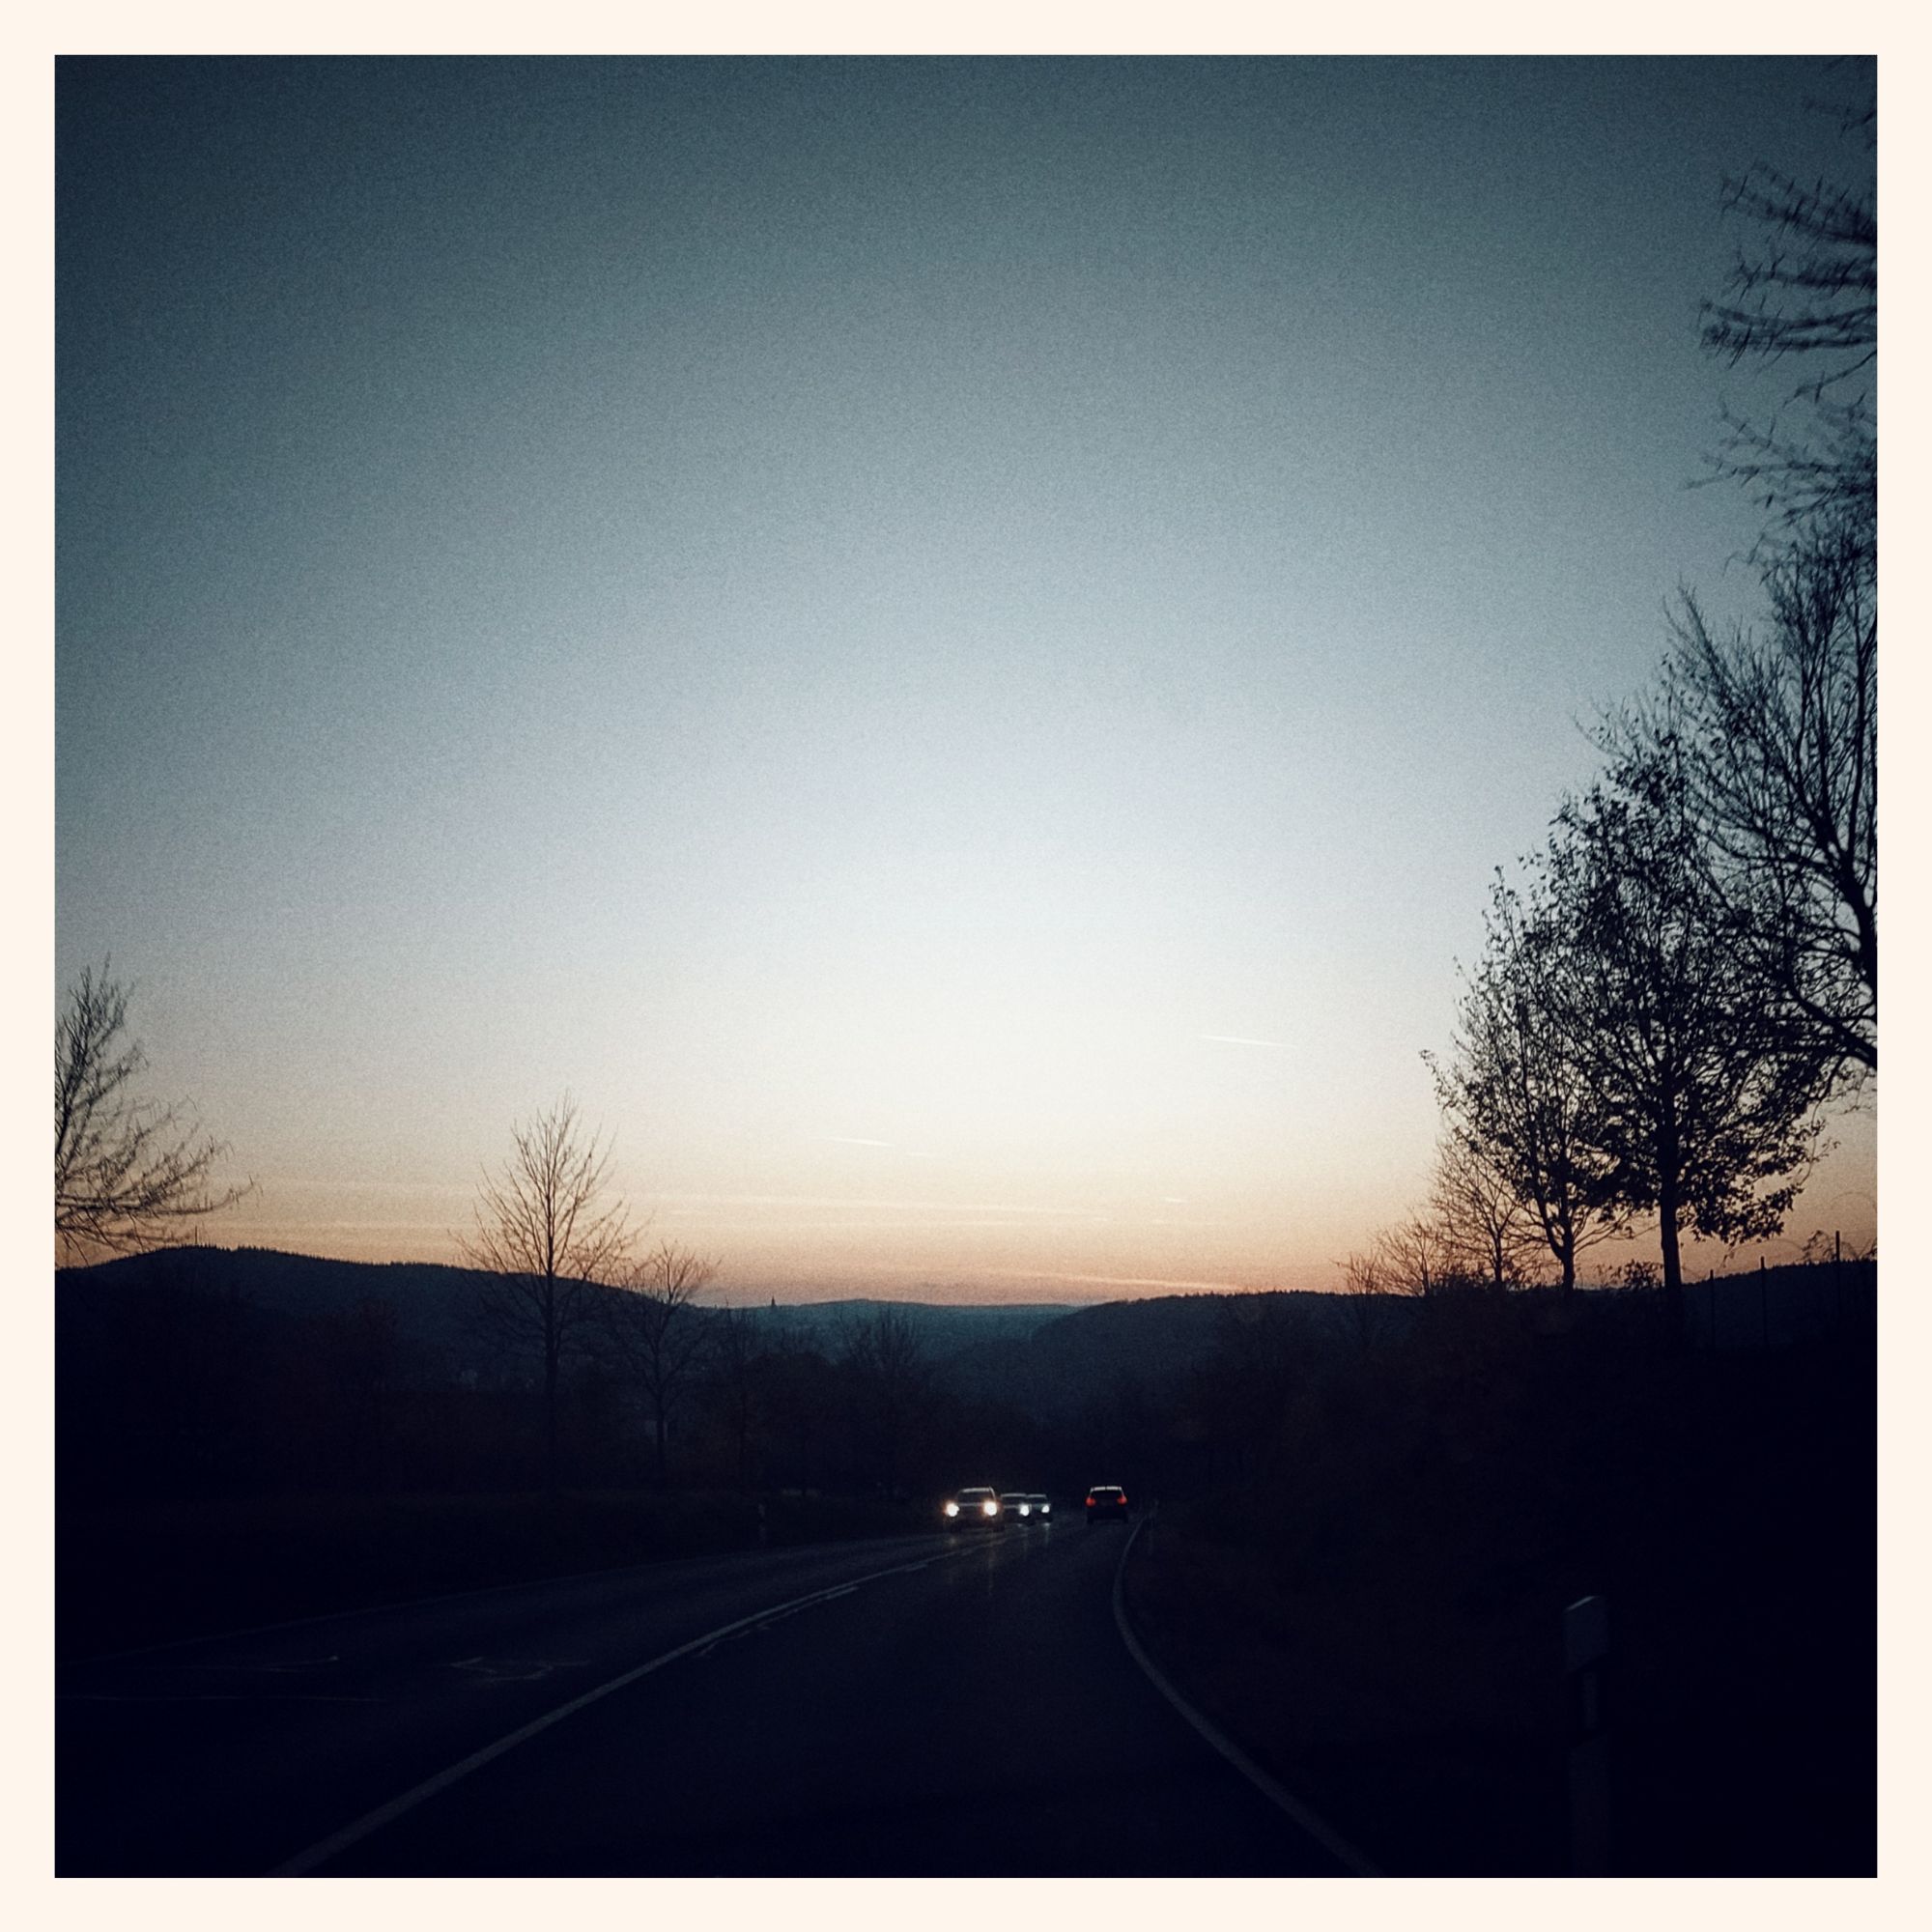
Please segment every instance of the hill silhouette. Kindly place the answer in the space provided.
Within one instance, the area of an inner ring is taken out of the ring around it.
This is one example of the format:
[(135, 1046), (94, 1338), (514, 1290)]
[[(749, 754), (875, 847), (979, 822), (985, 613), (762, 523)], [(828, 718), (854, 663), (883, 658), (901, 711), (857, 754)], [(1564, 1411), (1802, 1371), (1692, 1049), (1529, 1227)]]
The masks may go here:
[[(523, 1364), (506, 1356), (473, 1319), (477, 1295), (490, 1277), (468, 1267), (414, 1262), (376, 1264), (245, 1247), (182, 1246), (56, 1271), (57, 1347), (71, 1367), (78, 1367), (162, 1297), (178, 1305), (201, 1304), (258, 1340), (285, 1339), (301, 1326), (347, 1320), (372, 1305), (387, 1307), (394, 1318), (394, 1338), (414, 1386), (465, 1385), (525, 1375)], [(946, 1304), (853, 1297), (823, 1301), (752, 1306), (745, 1311), (765, 1338), (785, 1338), (830, 1355), (840, 1352), (850, 1335), (884, 1308), (893, 1308), (908, 1322), (922, 1350), (936, 1366), (985, 1342), (1019, 1342), (1071, 1312), (1073, 1304)], [(700, 1301), (692, 1311), (699, 1322), (715, 1317), (719, 1310)]]

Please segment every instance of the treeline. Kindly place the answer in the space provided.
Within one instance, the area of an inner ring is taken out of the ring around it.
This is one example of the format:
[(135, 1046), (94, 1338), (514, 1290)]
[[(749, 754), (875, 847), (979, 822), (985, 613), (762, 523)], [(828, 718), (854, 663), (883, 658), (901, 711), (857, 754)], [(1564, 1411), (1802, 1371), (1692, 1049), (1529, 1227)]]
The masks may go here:
[(1761, 607), (1756, 623), (1715, 628), (1688, 589), (1672, 611), (1670, 646), (1652, 690), (1598, 721), (1602, 774), (1556, 810), (1544, 847), (1495, 878), (1480, 960), (1466, 973), (1450, 1051), (1431, 1061), (1444, 1129), (1427, 1204), (1348, 1263), (1353, 1288), (1429, 1293), (1447, 1283), (1507, 1285), (1550, 1275), (1571, 1289), (1586, 1249), (1654, 1223), (1662, 1285), (1681, 1291), (1684, 1236), (1732, 1244), (1779, 1233), (1821, 1143), (1823, 1109), (1874, 1079), (1877, 1067), (1877, 659), (1876, 430), (1870, 401), (1876, 353), (1876, 222), (1870, 194), (1803, 185), (1759, 168), (1730, 186), (1731, 205), (1764, 239), (1740, 256), (1728, 300), (1706, 305), (1705, 345), (1729, 360), (1792, 358), (1808, 372), (1770, 427), (1733, 418), (1718, 469), (1750, 488), (1769, 519), (1754, 558)]
[[(969, 1480), (1072, 1494), (1101, 1479), (1180, 1495), (1206, 1495), (1306, 1461), (1319, 1418), (1389, 1411), (1392, 1441), (1429, 1408), (1415, 1391), (1466, 1381), (1469, 1402), (1495, 1403), (1494, 1362), (1551, 1362), (1579, 1347), (1665, 1361), (1698, 1341), (1654, 1294), (1545, 1291), (1412, 1297), (1285, 1293), (1196, 1294), (1043, 1315), (1028, 1333), (993, 1321), (977, 1342), (902, 1303), (858, 1303), (835, 1312), (679, 1305), (660, 1315), (666, 1368), (646, 1381), (598, 1320), (585, 1323), (562, 1357), (555, 1392), (555, 1464), (542, 1368), (529, 1352), (497, 1346), (473, 1322), (476, 1278), (440, 1269), (384, 1293), (385, 1269), (355, 1269), (330, 1306), (287, 1291), (272, 1264), (290, 1259), (185, 1247), (62, 1277), (56, 1393), (61, 1500), (78, 1504), (248, 1494), (506, 1494), (553, 1486), (556, 1491), (810, 1492), (922, 1508)], [(1808, 1294), (1816, 1332), (1869, 1333), (1871, 1266), (1850, 1263), (1772, 1276), (1786, 1306)]]
[(1116, 1376), (1049, 1403), (1021, 1405), (1007, 1396), (1005, 1364), (1024, 1360), (1025, 1341), (980, 1344), (970, 1371), (936, 1348), (915, 1311), (894, 1303), (859, 1304), (828, 1321), (783, 1309), (715, 1307), (658, 1289), (586, 1283), (551, 1378), (539, 1349), (492, 1322), (488, 1305), (502, 1284), (449, 1270), (433, 1312), (409, 1304), (425, 1284), (316, 1308), (259, 1292), (250, 1257), (182, 1247), (63, 1277), (57, 1354), (58, 1463), (63, 1503), (271, 1493), (507, 1492), (533, 1489), (803, 1492), (920, 1504), (969, 1479), (1025, 1488), (1086, 1485), (1092, 1457), (1123, 1438)]

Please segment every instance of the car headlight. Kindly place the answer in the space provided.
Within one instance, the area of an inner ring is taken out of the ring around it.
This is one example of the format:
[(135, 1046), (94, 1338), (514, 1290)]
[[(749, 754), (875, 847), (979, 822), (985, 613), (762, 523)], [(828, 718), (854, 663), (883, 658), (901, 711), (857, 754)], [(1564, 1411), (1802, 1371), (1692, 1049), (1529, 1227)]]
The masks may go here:
[(949, 1500), (944, 1505), (944, 1515), (950, 1518), (958, 1516), (958, 1505), (956, 1501)]
[(999, 1506), (996, 1502), (989, 1500), (981, 1505), (983, 1514), (988, 1517), (993, 1517), (998, 1514)]

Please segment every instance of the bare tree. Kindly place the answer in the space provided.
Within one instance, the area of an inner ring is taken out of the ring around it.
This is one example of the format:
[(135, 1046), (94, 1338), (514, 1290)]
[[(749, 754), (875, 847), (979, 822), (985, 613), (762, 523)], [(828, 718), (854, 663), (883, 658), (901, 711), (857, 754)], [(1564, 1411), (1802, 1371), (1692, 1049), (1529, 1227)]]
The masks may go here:
[(539, 1354), (543, 1375), (546, 1481), (556, 1486), (558, 1387), (561, 1365), (592, 1310), (593, 1284), (609, 1281), (627, 1265), (633, 1237), (623, 1205), (604, 1203), (611, 1154), (595, 1133), (583, 1140), (575, 1101), (567, 1094), (547, 1112), (513, 1129), (514, 1151), (494, 1177), (486, 1170), (476, 1205), (474, 1235), (456, 1237), (468, 1264), (493, 1277), (479, 1292), (479, 1312), (487, 1327), (511, 1348)]
[(1877, 1065), (1877, 699), (1876, 590), (1870, 553), (1855, 533), (1828, 529), (1783, 554), (1764, 573), (1771, 616), (1767, 630), (1713, 633), (1691, 594), (1682, 596), (1660, 697), (1608, 720), (1600, 740), (1614, 756), (1673, 753), (1682, 759), (1690, 810), (1703, 835), (1697, 850), (1702, 878), (1787, 1034), (1790, 1052), (1815, 1057), (1833, 1077), (1857, 1081)]
[(1365, 1250), (1354, 1252), (1338, 1264), (1343, 1274), (1343, 1297), (1340, 1304), (1343, 1321), (1364, 1356), (1376, 1354), (1395, 1334), (1398, 1317), (1392, 1301), (1406, 1292), (1400, 1286), (1379, 1236)]
[(719, 1273), (719, 1263), (666, 1240), (625, 1271), (602, 1305), (605, 1334), (623, 1368), (642, 1391), (652, 1418), (655, 1476), (661, 1488), (668, 1482), (668, 1441), (671, 1418), (697, 1383), (708, 1358), (709, 1333), (693, 1315), (694, 1304)]
[(144, 1047), (127, 1035), (127, 1007), (132, 989), (112, 978), (110, 960), (97, 974), (90, 966), (69, 991), (56, 1022), (55, 1106), (55, 1236), (62, 1260), (72, 1264), (102, 1254), (146, 1251), (188, 1232), (190, 1223), (232, 1206), (251, 1190), (252, 1181), (217, 1190), (212, 1176), (227, 1146), (203, 1135), (187, 1102), (158, 1103), (137, 1097), (136, 1085), (148, 1065)]
[(1428, 1213), (1412, 1212), (1378, 1236), (1376, 1247), (1385, 1278), (1394, 1293), (1428, 1297), (1449, 1285), (1456, 1266), (1449, 1235), (1437, 1218)]
[[(1804, 360), (1806, 375), (1786, 398), (1786, 409), (1801, 412), (1801, 428), (1752, 421), (1725, 412), (1726, 442), (1716, 464), (1719, 472), (1744, 482), (1773, 518), (1771, 547), (1820, 523), (1857, 526), (1869, 541), (1876, 526), (1876, 434), (1871, 403), (1877, 338), (1876, 209), (1874, 189), (1800, 182), (1761, 163), (1724, 185), (1725, 211), (1750, 225), (1755, 240), (1738, 252), (1724, 299), (1704, 303), (1702, 335), (1706, 348), (1729, 362)], [(1844, 129), (1875, 147), (1875, 107), (1843, 114)]]
[(1526, 1260), (1545, 1244), (1506, 1175), (1492, 1157), (1451, 1132), (1440, 1141), (1431, 1185), (1430, 1210), (1440, 1236), (1450, 1268), (1456, 1275), (1502, 1290), (1521, 1283)]

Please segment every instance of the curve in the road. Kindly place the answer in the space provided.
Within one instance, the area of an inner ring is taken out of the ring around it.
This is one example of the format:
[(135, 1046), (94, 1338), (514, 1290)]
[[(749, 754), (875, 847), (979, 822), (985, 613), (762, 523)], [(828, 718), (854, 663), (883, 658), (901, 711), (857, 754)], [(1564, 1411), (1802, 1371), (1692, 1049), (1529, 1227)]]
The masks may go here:
[(345, 1850), (495, 1760), (572, 1716), (674, 1662), (742, 1632), (853, 1591), (862, 1584), (926, 1567), (929, 1558), (909, 1564), (899, 1564), (764, 1608), (698, 1635), (590, 1690), (507, 1734), (297, 1854), (268, 1874), (270, 1878), (305, 1876)]
[(1169, 1704), (1208, 1745), (1294, 1823), (1358, 1877), (1383, 1876), (1358, 1850), (1259, 1766), (1174, 1687), (1137, 1639), (1125, 1611), (1123, 1578), (1132, 1545), (1146, 1523), (1144, 1517), (1133, 1528), (1122, 1549), (1114, 1579), (1112, 1602), (1115, 1620), (1123, 1642), (1131, 1657)]

